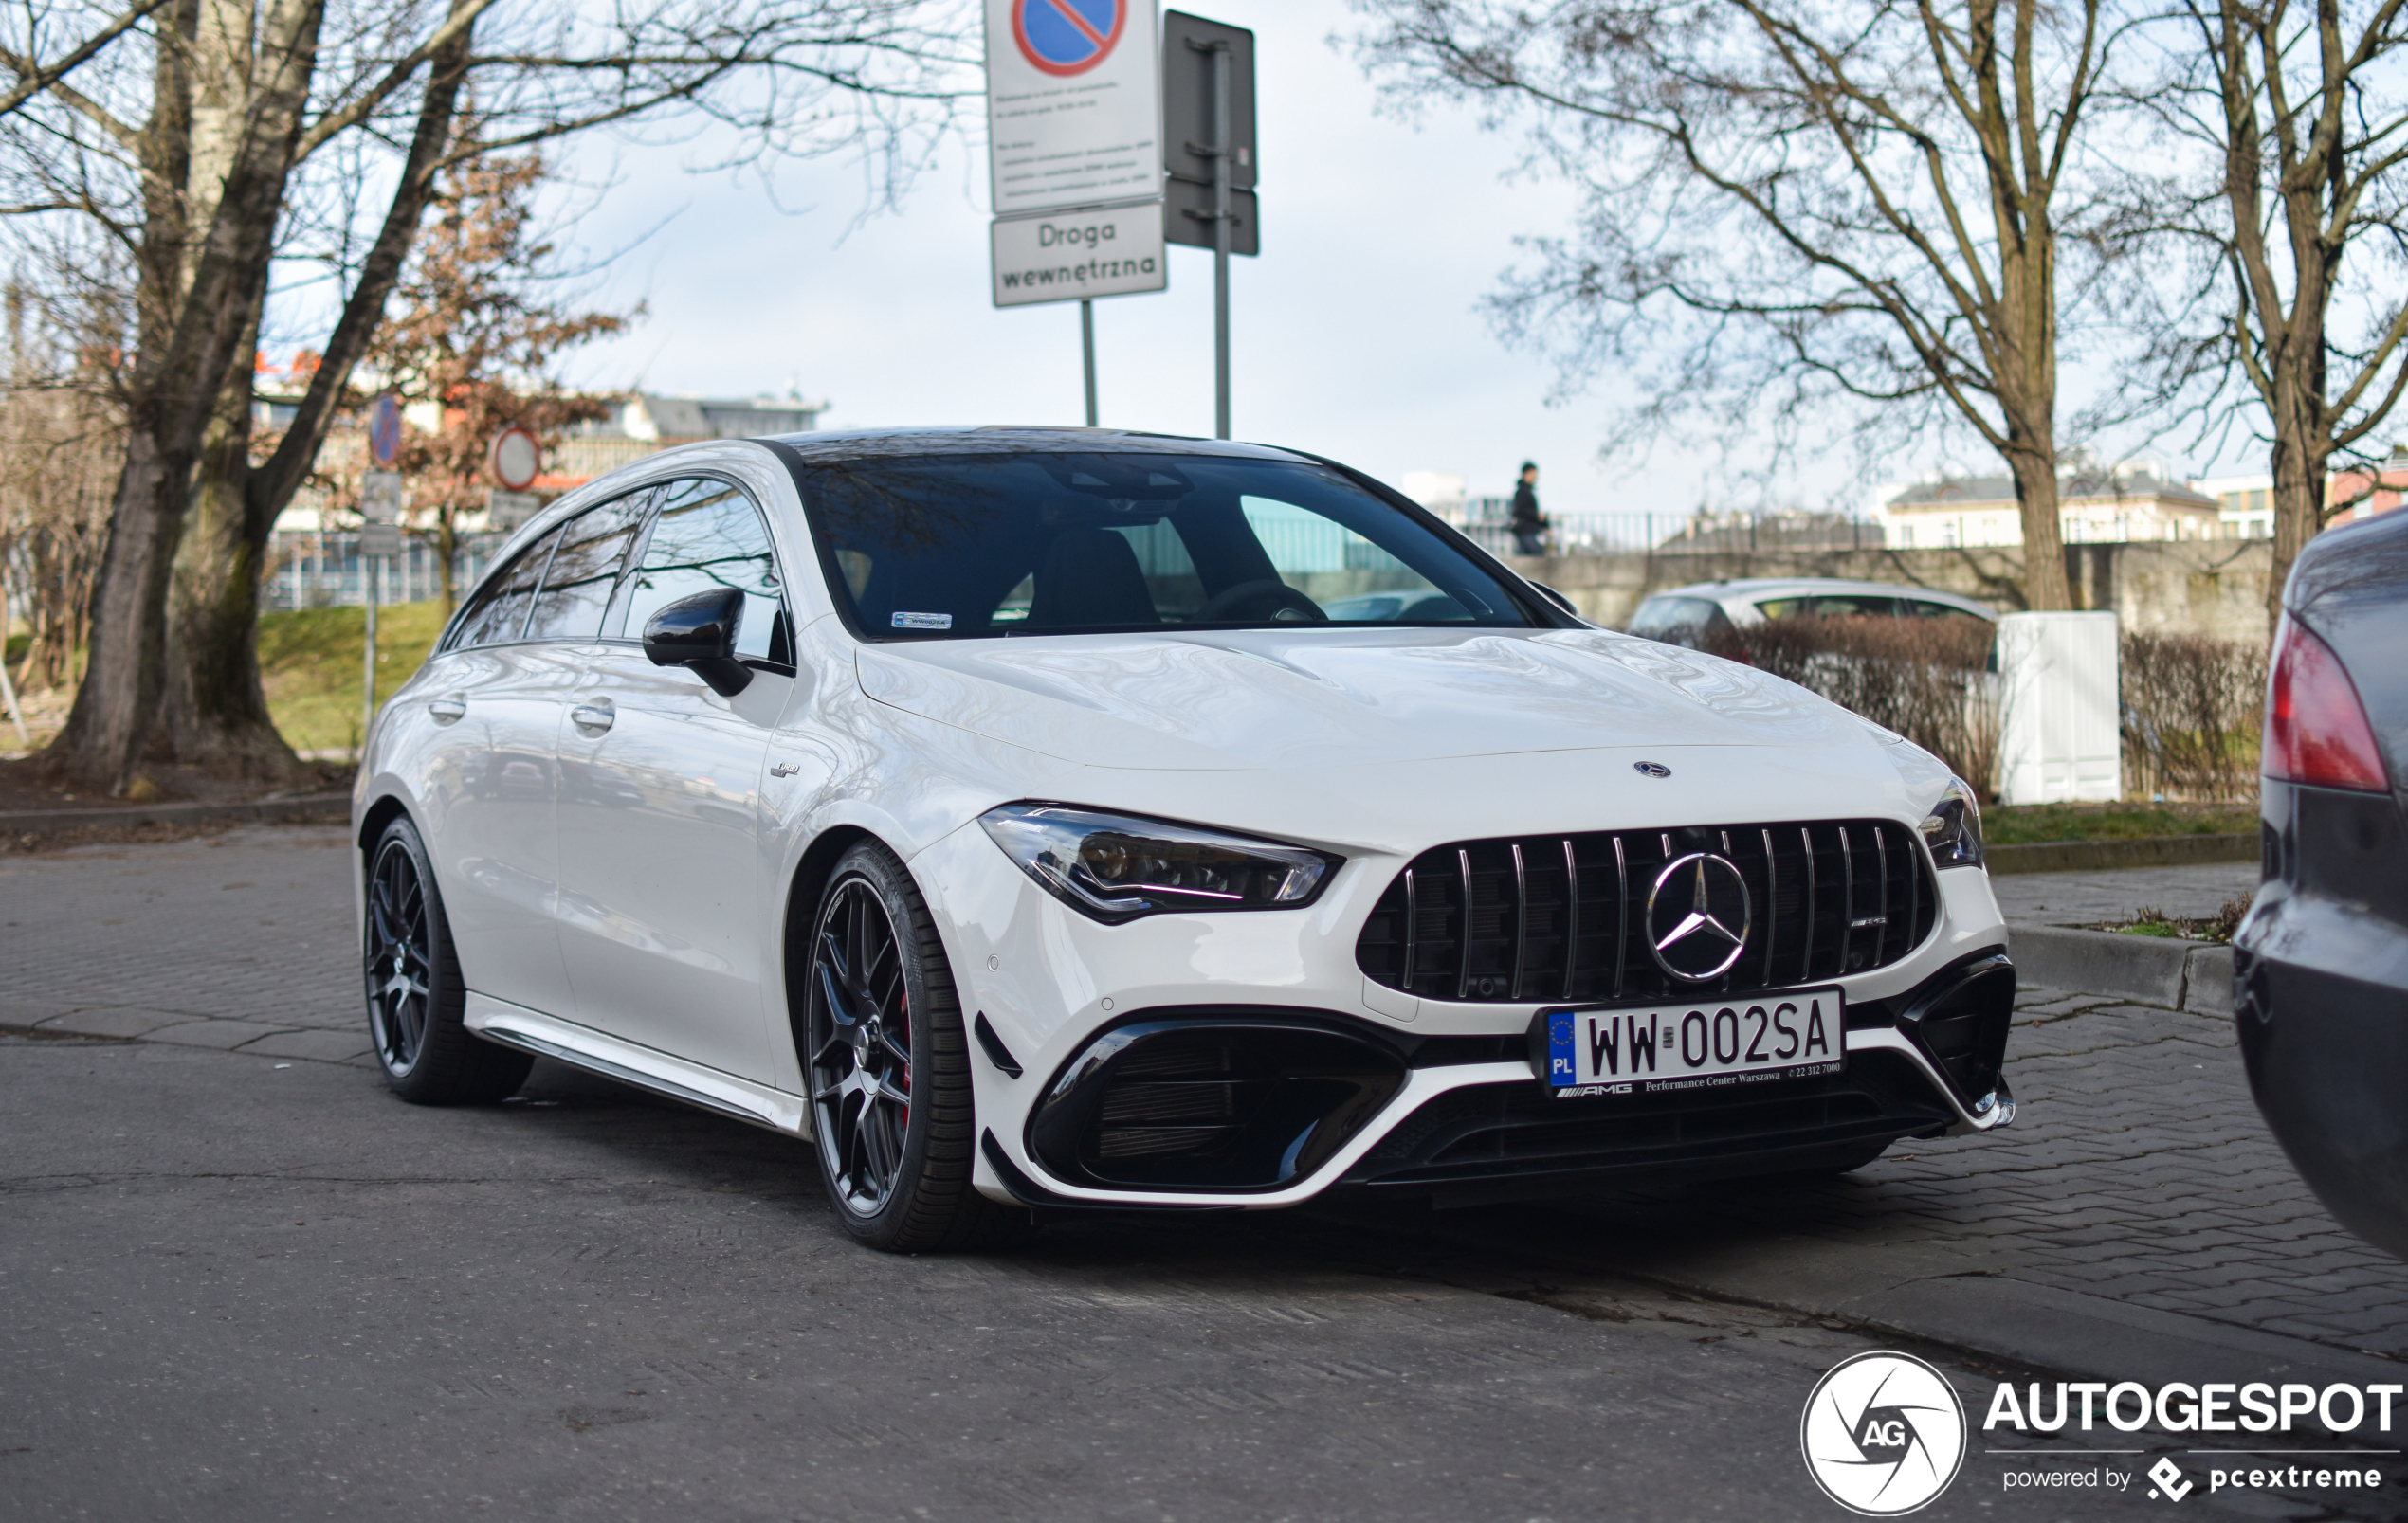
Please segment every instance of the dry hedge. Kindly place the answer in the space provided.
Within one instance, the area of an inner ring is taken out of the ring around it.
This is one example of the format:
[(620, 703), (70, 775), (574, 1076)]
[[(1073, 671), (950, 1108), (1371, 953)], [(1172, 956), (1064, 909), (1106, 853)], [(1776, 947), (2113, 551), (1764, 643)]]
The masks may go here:
[(2269, 654), (2262, 644), (2221, 641), (2200, 635), (2135, 632), (2121, 637), (2121, 703), (2127, 797), (2147, 798), (2159, 795), (2204, 801), (2245, 801), (2256, 797), (2262, 713)]
[(1719, 653), (1794, 681), (1925, 748), (1986, 795), (1995, 791), (1999, 734), (1997, 676), (1989, 668), (1994, 638), (1988, 626), (1971, 619), (1854, 616), (1833, 617), (1797, 616), (1733, 628)]

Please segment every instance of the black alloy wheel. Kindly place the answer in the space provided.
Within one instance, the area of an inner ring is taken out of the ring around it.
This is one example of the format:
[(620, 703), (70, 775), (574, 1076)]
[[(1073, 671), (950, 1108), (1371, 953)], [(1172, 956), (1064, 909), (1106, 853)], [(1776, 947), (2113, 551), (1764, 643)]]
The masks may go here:
[(789, 962), (800, 985), (796, 1026), (823, 1183), (847, 1230), (868, 1246), (901, 1253), (968, 1246), (1026, 1217), (989, 1203), (973, 1186), (975, 1120), (967, 1043), (949, 967), (925, 903), (902, 862), (876, 842), (864, 841), (840, 858), (810, 924), (810, 939)]
[(367, 894), (366, 976), (371, 1028), (378, 1058), (389, 1076), (405, 1079), (415, 1067), (423, 1051), (432, 989), (430, 910), (424, 881), (406, 842), (389, 832), (370, 870)]
[(910, 1126), (912, 1076), (911, 1001), (894, 927), (877, 893), (866, 877), (840, 881), (822, 909), (812, 962), (812, 1099), (817, 1112), (818, 1133), (830, 1151), (830, 1174), (840, 1202), (853, 1214), (874, 1217), (889, 1201), (900, 1178)]
[(484, 1042), (464, 1026), (465, 990), (441, 899), (423, 843), (411, 823), (405, 816), (389, 823), (368, 856), (363, 955), (369, 1025), (374, 1051), (389, 1083), (404, 1099), (424, 1104), (492, 1103), (519, 1090), (532, 1065), (533, 1056)]

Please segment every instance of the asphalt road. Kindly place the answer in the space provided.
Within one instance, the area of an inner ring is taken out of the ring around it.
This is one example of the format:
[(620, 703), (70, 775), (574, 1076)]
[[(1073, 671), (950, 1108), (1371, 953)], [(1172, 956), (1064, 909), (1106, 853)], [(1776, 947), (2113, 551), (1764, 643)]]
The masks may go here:
[[(1468, 1248), (1428, 1221), (1264, 1217), (1052, 1229), (1010, 1254), (892, 1259), (855, 1249), (831, 1224), (800, 1145), (549, 1068), (520, 1101), (491, 1111), (413, 1110), (358, 1068), (142, 1043), (21, 1039), (0, 1043), (0, 1513), (13, 1518), (311, 1517), (1401, 1519), (1827, 1516), (1797, 1450), (1800, 1405), (1821, 1371), (1872, 1340), (1796, 1318), (1538, 1271), (1509, 1252)], [(2052, 1502), (1997, 1495), (1998, 1460), (1977, 1453), (1941, 1514), (2059, 1515)], [(1961, 1361), (1952, 1370), (1978, 1400), (1989, 1383)]]
[[(1674, 1259), (1748, 1256), (1827, 1237), (1871, 1281), (1921, 1247), (1881, 1236), (1919, 1222), (2003, 1259), (1932, 1203), (1997, 1185), (1908, 1159), (1839, 1186), (1729, 1185), (1651, 1199), (1466, 1213), (1344, 1210), (1053, 1225), (1009, 1252), (894, 1259), (856, 1249), (829, 1217), (805, 1146), (543, 1063), (520, 1100), (485, 1111), (412, 1109), (340, 1049), (349, 950), (325, 933), (346, 912), (322, 880), (341, 857), (299, 834), (16, 861), (0, 874), (0, 1519), (283, 1518), (1414, 1520), (1835, 1518), (1799, 1458), (1798, 1416), (1818, 1376), (1856, 1351), (1904, 1347), (1937, 1363), (1979, 1422), (1995, 1380), (2035, 1375), (1888, 1333), (1616, 1278), (1603, 1266), (1639, 1239)], [(2009, 1492), (2008, 1474), (2135, 1475), (2169, 1448), (2162, 1435), (2067, 1434), (2009, 1443), (1976, 1430), (1962, 1474), (1923, 1517), (2163, 1516), (2142, 1478), (2121, 1491)], [(2262, 1517), (2399, 1516), (2397, 1458), (2377, 1496), (2190, 1495), (2180, 1508)], [(99, 1036), (24, 1029), (37, 1018), (112, 1027)], [(324, 1025), (269, 1037), (304, 1010)], [(2040, 1456), (2023, 1442), (2096, 1450)], [(335, 954), (320, 987), (301, 972)]]

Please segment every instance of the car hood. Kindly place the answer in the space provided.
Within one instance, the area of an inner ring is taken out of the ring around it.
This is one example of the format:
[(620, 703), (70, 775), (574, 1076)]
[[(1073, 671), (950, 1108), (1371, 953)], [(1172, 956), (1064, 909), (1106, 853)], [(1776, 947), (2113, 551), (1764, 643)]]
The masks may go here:
[(1862, 720), (1782, 680), (1697, 652), (1608, 632), (1408, 629), (1098, 635), (865, 645), (854, 660), (862, 691), (880, 703), (1051, 756), (1095, 767), (1194, 771), (1284, 769), (1654, 745), (1732, 747), (1875, 746), (1879, 734)]

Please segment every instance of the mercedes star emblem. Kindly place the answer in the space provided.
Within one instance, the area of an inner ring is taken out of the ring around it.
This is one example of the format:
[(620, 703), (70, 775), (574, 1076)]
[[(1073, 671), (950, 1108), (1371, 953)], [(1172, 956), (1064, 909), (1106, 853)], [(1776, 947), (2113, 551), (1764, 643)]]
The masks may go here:
[(1752, 921), (1751, 900), (1745, 881), (1737, 865), (1718, 853), (1692, 852), (1670, 861), (1656, 877), (1647, 903), (1649, 942), (1655, 962), (1669, 975), (1690, 984), (1707, 981), (1726, 973), (1743, 954)]

